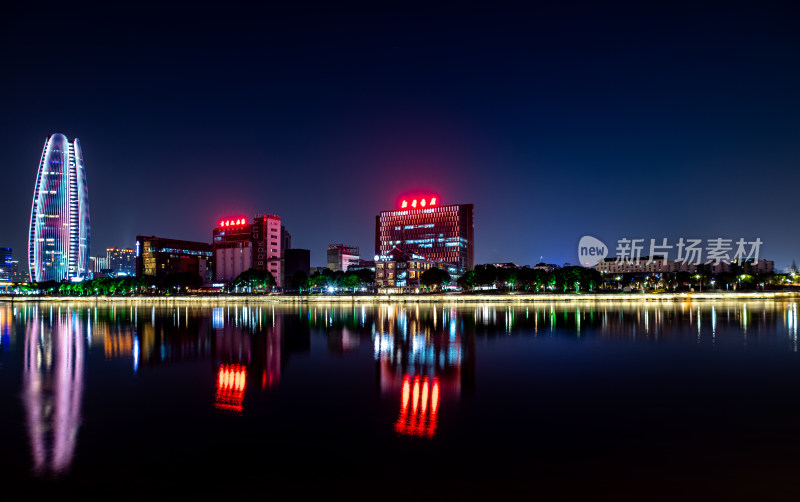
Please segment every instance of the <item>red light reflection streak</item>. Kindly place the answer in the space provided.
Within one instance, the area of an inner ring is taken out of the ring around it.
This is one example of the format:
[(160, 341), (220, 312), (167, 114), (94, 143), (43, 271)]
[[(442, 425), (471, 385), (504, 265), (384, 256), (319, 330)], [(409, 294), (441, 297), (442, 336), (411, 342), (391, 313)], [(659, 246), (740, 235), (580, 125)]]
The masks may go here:
[(408, 412), (408, 407), (410, 396), (410, 377), (406, 375), (403, 382), (402, 389), (402, 393), (401, 410), (400, 415), (395, 425), (395, 429), (397, 433), (402, 434), (406, 433), (406, 424)]
[(230, 409), (238, 411), (242, 411), (242, 404), (246, 382), (246, 367), (236, 364), (221, 364), (218, 373), (216, 398), (215, 407), (222, 409)]
[[(434, 378), (431, 386), (429, 377), (425, 377), (421, 384), (420, 376), (416, 376), (412, 387), (410, 376), (406, 375), (403, 381), (401, 397), (401, 408), (399, 416), (395, 424), (396, 433), (432, 438), (437, 427), (437, 419), (440, 394), (440, 385), (438, 378)], [(409, 400), (411, 405), (411, 409), (409, 413)]]
[(423, 385), (421, 399), (421, 413), (423, 414), (425, 413), (427, 408), (428, 394), (428, 379), (426, 378)]
[(414, 384), (412, 394), (412, 412), (415, 416), (417, 414), (417, 410), (419, 403), (419, 377), (417, 376), (414, 380)]

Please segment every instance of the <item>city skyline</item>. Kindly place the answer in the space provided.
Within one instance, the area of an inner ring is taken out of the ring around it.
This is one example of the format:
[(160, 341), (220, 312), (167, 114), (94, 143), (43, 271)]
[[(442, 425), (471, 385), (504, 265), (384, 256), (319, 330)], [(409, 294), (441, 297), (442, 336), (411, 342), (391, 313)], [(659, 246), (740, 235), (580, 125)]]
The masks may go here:
[[(475, 206), (475, 263), (577, 263), (577, 242), (587, 234), (609, 243), (621, 238), (740, 238), (764, 241), (761, 255), (783, 270), (800, 254), (800, 238), (783, 220), (799, 208), (793, 193), (800, 179), (797, 134), (800, 43), (792, 31), (798, 16), (786, 7), (595, 5), (588, 3), (567, 6), (359, 9), (340, 6), (281, 7), (268, 10), (232, 4), (221, 9), (144, 5), (123, 12), (114, 8), (13, 6), (1, 20), (8, 77), (0, 83), (4, 96), (2, 130), (3, 170), (8, 188), (0, 230), (0, 246), (9, 246), (23, 266), (34, 169), (32, 158), (40, 153), (42, 139), (56, 130), (81, 139), (89, 161), (88, 183), (92, 186), (92, 256), (109, 247), (133, 247), (136, 235), (156, 235), (210, 243), (212, 227), (227, 214), (279, 213), (293, 234), (293, 247), (311, 250), (311, 265), (324, 265), (327, 245), (343, 241), (369, 250), (374, 240), (374, 214), (394, 208), (401, 193), (433, 191), (443, 204), (470, 203)], [(88, 78), (53, 82), (41, 77), (40, 58), (49, 44), (34, 34), (66, 23), (77, 28), (61, 45), (75, 59), (50, 61), (52, 73), (76, 69)]]

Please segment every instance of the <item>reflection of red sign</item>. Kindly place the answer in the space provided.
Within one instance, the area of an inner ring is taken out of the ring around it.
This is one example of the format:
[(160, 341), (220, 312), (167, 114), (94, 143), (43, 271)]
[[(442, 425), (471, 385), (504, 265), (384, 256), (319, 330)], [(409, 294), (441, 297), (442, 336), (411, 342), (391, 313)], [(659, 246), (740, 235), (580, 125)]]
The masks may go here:
[(400, 434), (404, 434), (425, 437), (433, 437), (437, 424), (437, 416), (440, 393), (440, 386), (438, 378), (434, 377), (431, 385), (429, 377), (420, 378), (419, 376), (414, 377), (413, 384), (410, 376), (406, 375), (403, 381), (400, 414), (395, 424), (395, 430)]
[(237, 411), (242, 411), (242, 404), (246, 382), (246, 370), (244, 366), (237, 364), (221, 364), (218, 373), (216, 399), (215, 407), (222, 409), (231, 409)]

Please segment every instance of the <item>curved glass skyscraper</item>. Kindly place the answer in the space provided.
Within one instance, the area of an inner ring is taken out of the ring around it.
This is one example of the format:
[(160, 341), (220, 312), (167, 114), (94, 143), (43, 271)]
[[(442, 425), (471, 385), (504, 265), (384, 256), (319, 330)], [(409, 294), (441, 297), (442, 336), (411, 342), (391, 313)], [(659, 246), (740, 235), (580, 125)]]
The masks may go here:
[(81, 148), (77, 137), (71, 144), (65, 135), (56, 132), (46, 139), (35, 184), (31, 214), (28, 253), (31, 281), (66, 280), (88, 276), (89, 271), (90, 222), (87, 184)]

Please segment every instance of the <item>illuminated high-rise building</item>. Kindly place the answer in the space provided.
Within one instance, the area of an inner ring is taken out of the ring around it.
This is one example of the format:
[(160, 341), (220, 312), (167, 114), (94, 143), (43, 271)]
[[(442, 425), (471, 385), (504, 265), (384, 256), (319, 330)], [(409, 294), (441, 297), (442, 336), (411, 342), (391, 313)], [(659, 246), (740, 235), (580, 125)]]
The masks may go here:
[(244, 272), (251, 268), (271, 272), (279, 288), (284, 286), (284, 250), (282, 246), (286, 243), (288, 234), (282, 226), (280, 216), (271, 214), (258, 214), (249, 222), (246, 217), (227, 218), (221, 221), (213, 230), (213, 246), (216, 265), (216, 281), (231, 282)]
[(90, 224), (87, 183), (80, 143), (77, 138), (71, 143), (64, 134), (54, 133), (46, 139), (36, 179), (33, 197), (30, 224), (28, 254), (31, 281), (65, 280), (87, 277), (89, 273)]
[(383, 211), (376, 217), (376, 230), (375, 255), (386, 256), (395, 247), (405, 252), (419, 255), (430, 261), (454, 264), (461, 270), (471, 269), (474, 265), (474, 239), (473, 204), (441, 205), (437, 196), (425, 196), (427, 197), (408, 198), (399, 202), (399, 209)]

